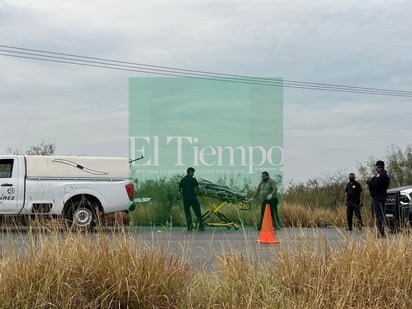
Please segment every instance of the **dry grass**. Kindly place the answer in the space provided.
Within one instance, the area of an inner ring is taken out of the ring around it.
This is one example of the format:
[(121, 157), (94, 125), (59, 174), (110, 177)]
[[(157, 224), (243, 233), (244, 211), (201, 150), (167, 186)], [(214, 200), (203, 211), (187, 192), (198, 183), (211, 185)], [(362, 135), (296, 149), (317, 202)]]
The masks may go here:
[(346, 211), (345, 207), (340, 208), (336, 210), (329, 209), (315, 208), (307, 208), (302, 205), (298, 204), (289, 204), (285, 203), (283, 206), (283, 221), (285, 226), (294, 227), (314, 227), (337, 226), (346, 226)]
[(409, 308), (412, 301), (412, 282), (410, 276), (412, 269), (412, 252), (408, 237), (400, 236), (389, 241), (376, 239), (373, 234), (369, 234), (365, 242), (356, 242), (349, 238), (342, 242), (338, 248), (332, 249), (324, 242), (320, 241), (315, 244), (315, 248), (307, 242), (301, 242), (294, 255), (283, 249), (281, 255), (277, 260), (278, 269), (284, 296), (285, 302), (289, 307), (302, 308)]
[(86, 234), (68, 234), (63, 239), (60, 234), (47, 235), (46, 233), (32, 236), (28, 251), (22, 258), (13, 247), (9, 256), (2, 259), (0, 281), (0, 308), (7, 308), (169, 308), (178, 308), (177, 302), (181, 297), (189, 274), (185, 263), (177, 257), (167, 255), (160, 250), (155, 249), (140, 251), (136, 248), (128, 248), (127, 236), (119, 237), (111, 241), (107, 235), (98, 237)]
[(34, 233), (29, 235), (28, 250), (23, 254), (11, 243), (3, 245), (3, 255), (0, 263), (0, 308), (409, 308), (412, 301), (412, 251), (408, 236), (397, 235), (388, 239), (377, 239), (371, 234), (363, 239), (342, 238), (341, 242), (331, 247), (320, 235), (310, 242), (304, 238), (295, 239), (273, 251), (273, 256), (269, 262), (261, 263), (237, 252), (222, 252), (211, 270), (189, 268), (184, 257), (158, 249), (148, 247), (144, 244), (130, 245), (127, 234), (100, 235), (78, 234), (46, 234)]
[[(277, 207), (284, 227), (323, 227), (327, 226), (346, 227), (346, 207), (343, 205), (337, 209), (329, 208), (312, 208), (299, 204), (284, 202)], [(131, 214), (121, 213), (110, 214), (103, 216), (99, 215), (99, 225), (103, 227), (144, 226), (164, 225), (169, 226), (185, 226), (186, 222), (182, 206), (175, 206), (171, 207), (169, 215), (162, 219), (157, 215), (162, 206), (153, 201), (153, 204), (139, 205)], [(7, 216), (2, 219), (0, 226), (4, 227), (29, 226), (33, 226), (43, 229), (60, 229), (65, 227), (63, 218), (53, 219), (46, 216), (28, 217), (19, 217)], [(219, 209), (222, 213), (235, 223), (243, 225), (256, 227), (260, 217), (260, 205), (254, 203), (251, 208), (247, 210), (240, 209), (238, 204), (227, 203)], [(373, 226), (374, 222), (370, 214), (370, 208), (362, 207), (362, 216), (367, 226)], [(211, 215), (206, 222), (213, 223), (221, 221), (217, 216)], [(202, 214), (211, 209), (204, 205), (202, 210)], [(354, 216), (354, 222), (357, 220)]]
[[(290, 204), (285, 202), (282, 207), (283, 221), (284, 226), (289, 227), (324, 227), (329, 226), (342, 227), (346, 227), (347, 223), (346, 214), (346, 207), (343, 205), (337, 209), (327, 208), (312, 208), (306, 207), (300, 204)], [(362, 207), (361, 212), (363, 220), (366, 226), (373, 226), (374, 222), (369, 209), (370, 208)], [(354, 225), (356, 222), (356, 218), (354, 215), (353, 219)]]

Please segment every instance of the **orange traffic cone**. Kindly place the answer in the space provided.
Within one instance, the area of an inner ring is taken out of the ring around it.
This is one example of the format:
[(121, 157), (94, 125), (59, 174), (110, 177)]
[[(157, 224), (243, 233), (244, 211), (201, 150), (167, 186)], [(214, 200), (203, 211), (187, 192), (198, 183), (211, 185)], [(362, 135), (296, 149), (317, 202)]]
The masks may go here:
[(259, 243), (266, 244), (279, 244), (280, 242), (275, 239), (275, 235), (272, 223), (272, 220), (270, 210), (270, 205), (266, 204), (263, 220), (262, 227), (261, 225), (260, 239), (256, 241)]

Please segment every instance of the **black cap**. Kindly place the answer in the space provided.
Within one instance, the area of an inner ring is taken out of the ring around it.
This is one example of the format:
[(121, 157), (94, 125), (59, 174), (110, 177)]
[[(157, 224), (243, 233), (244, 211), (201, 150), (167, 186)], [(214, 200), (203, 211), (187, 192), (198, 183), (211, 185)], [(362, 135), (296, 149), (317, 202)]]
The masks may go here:
[(379, 167), (384, 167), (385, 165), (383, 161), (379, 160), (376, 162), (376, 166)]

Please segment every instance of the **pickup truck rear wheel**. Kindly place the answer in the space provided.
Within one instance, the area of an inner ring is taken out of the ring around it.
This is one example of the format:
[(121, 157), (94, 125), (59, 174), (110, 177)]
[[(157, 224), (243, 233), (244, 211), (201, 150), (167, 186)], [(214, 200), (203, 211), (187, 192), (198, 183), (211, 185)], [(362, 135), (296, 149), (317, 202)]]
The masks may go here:
[(73, 202), (68, 208), (66, 214), (66, 218), (69, 228), (76, 229), (94, 228), (96, 224), (97, 218), (96, 211), (94, 205), (90, 203), (86, 200), (81, 199), (81, 200)]
[(78, 208), (74, 210), (73, 217), (73, 221), (74, 225), (81, 227), (86, 227), (90, 225), (92, 223), (93, 219), (93, 212), (91, 209), (83, 207), (78, 207)]

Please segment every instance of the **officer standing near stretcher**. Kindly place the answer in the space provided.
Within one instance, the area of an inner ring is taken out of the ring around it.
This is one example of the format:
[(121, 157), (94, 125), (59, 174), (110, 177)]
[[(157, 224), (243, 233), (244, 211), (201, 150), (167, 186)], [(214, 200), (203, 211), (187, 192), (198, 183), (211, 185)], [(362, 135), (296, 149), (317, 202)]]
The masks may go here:
[(386, 170), (383, 168), (385, 167), (384, 162), (380, 160), (376, 162), (376, 169), (377, 173), (374, 177), (365, 179), (368, 185), (372, 196), (375, 215), (376, 223), (380, 238), (381, 237), (385, 237), (384, 226), (384, 208), (386, 197), (386, 192), (389, 186), (390, 180)]
[(281, 228), (281, 224), (280, 220), (278, 216), (277, 207), (278, 203), (276, 182), (269, 177), (269, 173), (265, 170), (262, 174), (262, 181), (261, 181), (252, 197), (249, 201), (250, 202), (259, 195), (261, 202), (261, 216), (260, 221), (258, 225), (258, 230), (261, 230), (266, 204), (270, 204), (270, 211), (275, 230), (279, 230)]
[(192, 231), (193, 227), (191, 211), (190, 208), (192, 207), (195, 214), (197, 218), (199, 223), (198, 230), (203, 232), (205, 229), (203, 222), (200, 205), (196, 195), (196, 190), (198, 189), (199, 185), (195, 177), (194, 178), (195, 169), (191, 167), (188, 167), (186, 176), (181, 179), (179, 183), (179, 191), (183, 199), (184, 211), (186, 219), (188, 231)]

